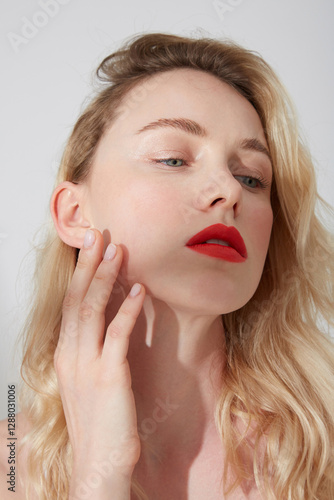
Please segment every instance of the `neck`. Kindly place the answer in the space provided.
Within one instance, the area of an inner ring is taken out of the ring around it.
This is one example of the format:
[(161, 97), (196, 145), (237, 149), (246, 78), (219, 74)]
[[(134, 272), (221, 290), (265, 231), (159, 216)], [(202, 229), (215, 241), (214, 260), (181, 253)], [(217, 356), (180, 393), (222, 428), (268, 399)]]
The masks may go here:
[[(130, 366), (138, 420), (138, 431), (143, 444), (145, 457), (153, 460), (173, 453), (176, 448), (181, 450), (199, 447), (203, 441), (204, 435), (214, 429), (214, 412), (222, 381), (225, 356), (224, 328), (220, 316), (198, 316), (193, 312), (172, 308), (165, 303), (147, 295), (141, 313), (131, 334), (127, 359)], [(107, 322), (115, 315), (115, 310)], [(118, 307), (113, 300), (113, 307)]]

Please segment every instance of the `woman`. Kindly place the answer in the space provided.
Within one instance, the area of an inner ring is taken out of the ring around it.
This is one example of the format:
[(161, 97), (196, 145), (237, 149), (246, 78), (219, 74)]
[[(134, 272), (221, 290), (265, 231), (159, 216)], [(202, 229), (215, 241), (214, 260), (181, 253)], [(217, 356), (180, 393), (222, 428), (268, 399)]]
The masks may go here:
[(22, 366), (21, 432), (22, 464), (28, 464), (22, 481), (31, 498), (116, 499), (315, 499), (328, 500), (334, 496), (334, 400), (333, 345), (318, 325), (332, 322), (332, 238), (314, 210), (318, 197), (310, 154), (299, 139), (293, 110), (285, 91), (268, 65), (258, 56), (234, 44), (205, 38), (197, 40), (166, 34), (149, 34), (135, 37), (101, 63), (97, 72), (103, 87), (77, 121), (64, 153), (50, 205), (53, 223), (37, 262), (34, 301), (25, 329), (25, 353)]

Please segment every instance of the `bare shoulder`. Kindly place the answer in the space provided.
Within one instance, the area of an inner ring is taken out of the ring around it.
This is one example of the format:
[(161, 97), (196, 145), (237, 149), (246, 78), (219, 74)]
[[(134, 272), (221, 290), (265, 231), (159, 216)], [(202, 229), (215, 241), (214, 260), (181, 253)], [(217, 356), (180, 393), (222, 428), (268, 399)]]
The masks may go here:
[(20, 441), (28, 431), (30, 427), (27, 419), (23, 413), (19, 413), (15, 415), (15, 426), (9, 424), (8, 419), (0, 420), (0, 498), (3, 500), (25, 500), (24, 487), (26, 472), (26, 465), (25, 456), (26, 454), (23, 450), (18, 459), (18, 448)]

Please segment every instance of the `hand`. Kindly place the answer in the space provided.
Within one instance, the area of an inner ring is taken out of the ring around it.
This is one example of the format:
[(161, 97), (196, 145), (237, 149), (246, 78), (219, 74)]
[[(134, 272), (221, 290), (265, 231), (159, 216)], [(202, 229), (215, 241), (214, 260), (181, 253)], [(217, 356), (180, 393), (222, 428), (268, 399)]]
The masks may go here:
[(140, 441), (137, 430), (137, 419), (134, 396), (131, 387), (131, 376), (127, 356), (130, 335), (143, 305), (145, 290), (141, 284), (135, 284), (131, 289), (140, 293), (134, 296), (127, 295), (118, 312), (105, 331), (105, 310), (122, 261), (122, 249), (118, 245), (115, 257), (110, 260), (102, 259), (103, 243), (102, 233), (95, 229), (91, 229), (96, 241), (90, 246), (81, 248), (71, 283), (63, 302), (62, 319), (59, 339), (55, 353), (54, 362), (70, 440), (73, 450), (75, 468), (88, 464), (90, 469), (106, 471), (109, 464), (110, 474), (114, 474), (116, 470), (125, 475), (131, 475), (140, 455)]

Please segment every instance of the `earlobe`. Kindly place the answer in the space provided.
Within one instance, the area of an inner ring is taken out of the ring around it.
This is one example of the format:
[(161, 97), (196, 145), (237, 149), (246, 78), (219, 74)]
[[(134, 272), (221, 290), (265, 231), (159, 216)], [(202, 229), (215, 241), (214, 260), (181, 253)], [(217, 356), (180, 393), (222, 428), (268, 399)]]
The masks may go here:
[(81, 248), (86, 230), (94, 225), (84, 216), (83, 210), (85, 206), (84, 201), (84, 186), (80, 184), (75, 184), (68, 181), (64, 181), (55, 188), (50, 201), (50, 210), (54, 224), (60, 238), (68, 245), (77, 248)]

